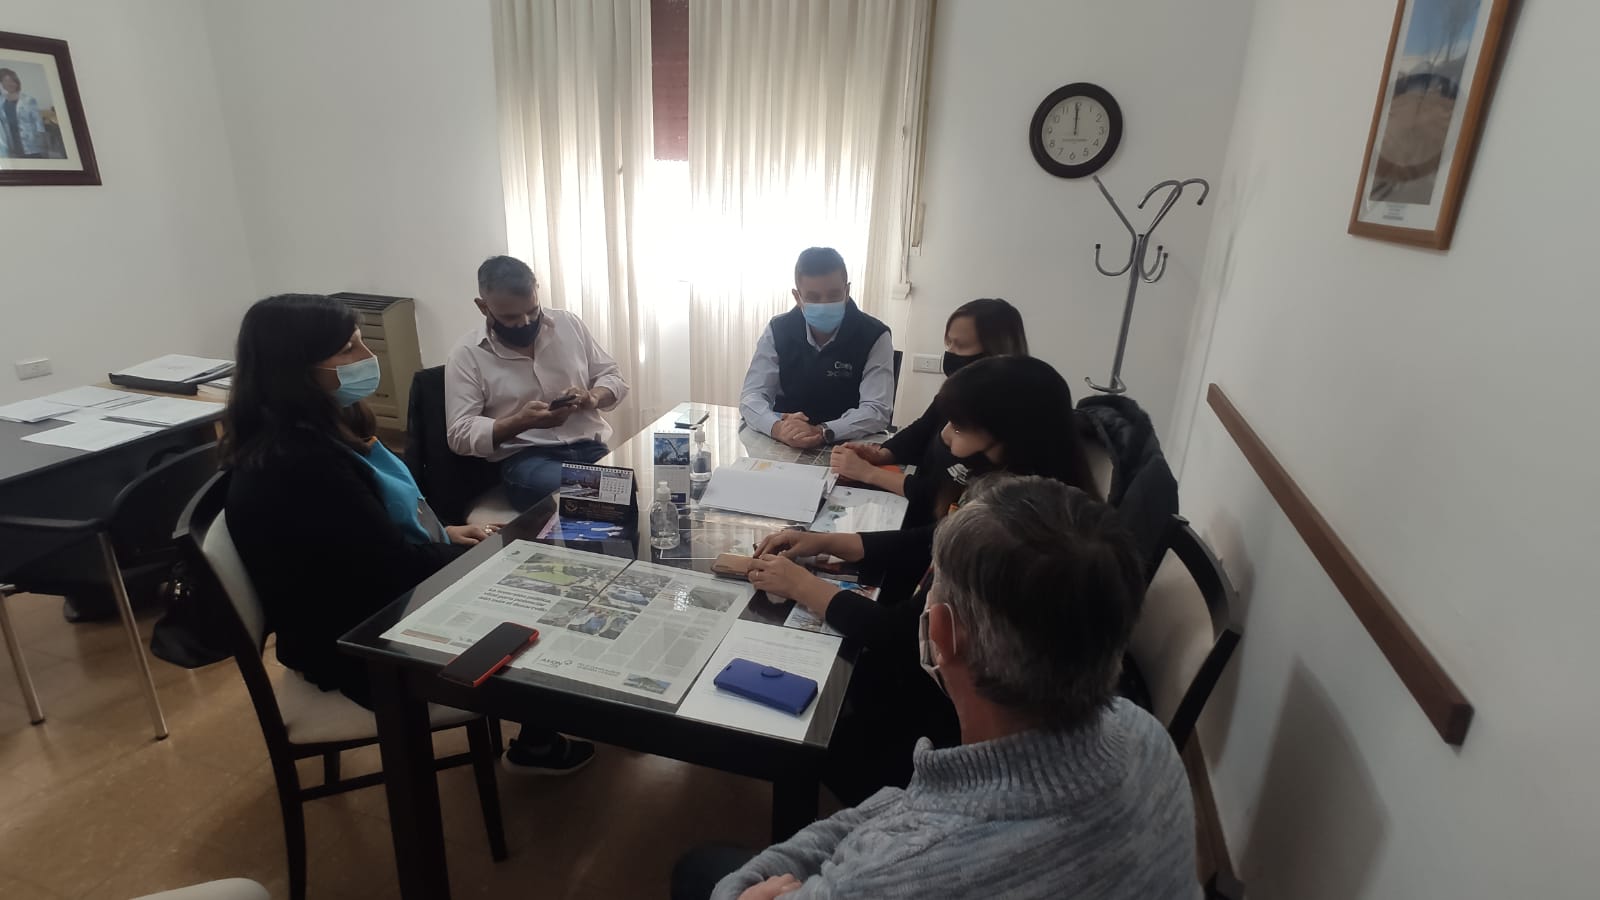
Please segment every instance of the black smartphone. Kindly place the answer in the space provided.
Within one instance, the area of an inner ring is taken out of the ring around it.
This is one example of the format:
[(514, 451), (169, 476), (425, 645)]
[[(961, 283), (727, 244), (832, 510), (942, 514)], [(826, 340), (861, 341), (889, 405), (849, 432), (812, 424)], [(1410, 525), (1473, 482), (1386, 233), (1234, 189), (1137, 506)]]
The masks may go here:
[(478, 686), (509, 663), (519, 653), (539, 639), (539, 632), (535, 629), (506, 621), (496, 627), (440, 670), (439, 677), (457, 684), (473, 687)]
[(558, 398), (550, 403), (548, 408), (552, 411), (561, 409), (575, 403), (577, 399), (577, 395), (573, 394), (569, 394)]

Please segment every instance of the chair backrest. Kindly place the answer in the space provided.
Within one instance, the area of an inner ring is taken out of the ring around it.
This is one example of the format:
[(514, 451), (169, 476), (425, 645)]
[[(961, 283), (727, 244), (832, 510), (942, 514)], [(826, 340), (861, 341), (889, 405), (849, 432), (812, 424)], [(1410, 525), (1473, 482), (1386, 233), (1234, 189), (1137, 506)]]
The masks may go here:
[(1187, 742), (1198, 718), (1241, 636), (1232, 621), (1231, 611), (1236, 592), (1217, 558), (1182, 517), (1173, 515), (1168, 532), (1167, 550), (1146, 592), (1141, 613), (1128, 650), (1150, 693), (1153, 714), (1167, 726), (1169, 733), (1180, 750)]
[(459, 456), (448, 445), (445, 400), (445, 366), (436, 366), (418, 371), (412, 379), (408, 407), (405, 461), (429, 505), (445, 524), (464, 524), (474, 501), (499, 482), (499, 465), (482, 459)]
[(904, 352), (897, 349), (893, 351), (893, 360), (892, 364), (893, 374), (893, 385), (892, 398), (897, 398), (899, 380), (901, 375)]
[(190, 497), (216, 473), (218, 465), (218, 445), (213, 442), (180, 453), (140, 475), (119, 492), (113, 503), (107, 527), (120, 562), (126, 567), (157, 554), (172, 552), (174, 528)]
[(225, 511), (230, 472), (218, 472), (192, 496), (180, 517), (176, 535), (180, 553), (187, 564), (189, 576), (201, 601), (227, 610), (232, 626), (232, 653), (245, 682), (271, 752), (288, 745), (287, 730), (262, 658), (266, 633), (265, 614), (246, 569), (228, 533)]

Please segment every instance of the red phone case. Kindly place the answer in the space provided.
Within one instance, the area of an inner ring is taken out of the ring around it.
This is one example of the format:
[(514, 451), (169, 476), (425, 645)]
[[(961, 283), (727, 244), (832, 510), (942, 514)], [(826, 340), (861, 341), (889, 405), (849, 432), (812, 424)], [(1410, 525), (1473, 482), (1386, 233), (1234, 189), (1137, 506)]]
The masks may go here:
[(457, 684), (477, 687), (506, 666), (521, 652), (538, 640), (540, 634), (538, 630), (511, 623), (501, 623), (440, 670), (439, 677)]

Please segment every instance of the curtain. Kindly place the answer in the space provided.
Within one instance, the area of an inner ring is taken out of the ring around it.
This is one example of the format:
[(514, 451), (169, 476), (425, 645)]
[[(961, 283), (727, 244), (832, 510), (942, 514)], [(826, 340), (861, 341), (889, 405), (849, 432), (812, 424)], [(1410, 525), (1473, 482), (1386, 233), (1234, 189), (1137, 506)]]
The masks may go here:
[(609, 415), (619, 434), (632, 435), (670, 406), (662, 395), (656, 318), (643, 298), (653, 277), (640, 251), (647, 215), (645, 182), (653, 156), (649, 0), (495, 0), (493, 23), (499, 131), (509, 253), (530, 262), (541, 284), (541, 303), (576, 312), (620, 367), (632, 390), (628, 399)]
[(934, 0), (690, 0), (689, 177), (691, 392), (696, 401), (735, 404), (753, 348), (767, 320), (791, 306), (794, 258), (808, 245), (834, 246), (846, 258), (856, 302), (894, 327), (905, 323), (906, 265), (915, 217), (914, 188), (920, 162), (927, 59)]

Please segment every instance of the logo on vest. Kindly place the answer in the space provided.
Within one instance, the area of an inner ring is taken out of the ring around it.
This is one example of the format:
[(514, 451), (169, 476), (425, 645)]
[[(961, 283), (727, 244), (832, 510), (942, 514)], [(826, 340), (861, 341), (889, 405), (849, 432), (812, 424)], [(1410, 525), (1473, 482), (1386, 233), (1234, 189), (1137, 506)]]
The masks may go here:
[(834, 361), (832, 370), (827, 372), (827, 377), (835, 378), (846, 377), (852, 377), (854, 374), (854, 368), (851, 363), (840, 361)]

